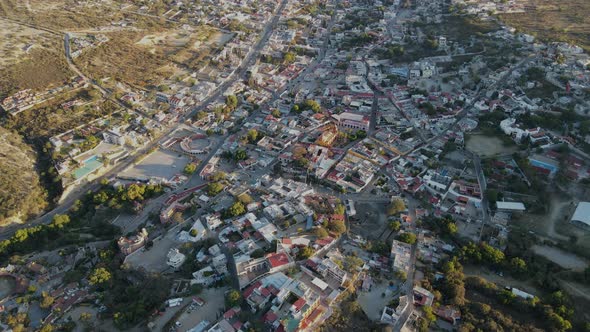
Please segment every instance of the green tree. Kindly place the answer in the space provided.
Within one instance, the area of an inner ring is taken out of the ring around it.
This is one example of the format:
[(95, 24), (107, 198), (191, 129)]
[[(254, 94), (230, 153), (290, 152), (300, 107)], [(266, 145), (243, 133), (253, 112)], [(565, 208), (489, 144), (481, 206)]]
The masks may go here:
[(364, 262), (363, 260), (358, 257), (350, 255), (344, 258), (343, 266), (345, 271), (352, 272), (350, 273), (356, 272), (359, 267), (363, 266)]
[(294, 62), (296, 58), (296, 54), (292, 52), (286, 52), (284, 55), (283, 60), (285, 64), (289, 64)]
[(80, 319), (81, 321), (85, 321), (86, 322), (91, 320), (92, 318), (92, 314), (87, 312), (84, 312), (80, 314)]
[(67, 215), (63, 215), (57, 214), (53, 217), (52, 221), (49, 226), (50, 228), (54, 228), (61, 229), (70, 222), (70, 217)]
[(323, 227), (319, 227), (315, 229), (315, 235), (320, 239), (328, 237), (329, 234), (328, 233)]
[(392, 221), (389, 223), (389, 227), (392, 231), (397, 232), (401, 229), (401, 223), (398, 221)]
[(97, 205), (101, 205), (105, 203), (109, 200), (109, 196), (107, 192), (103, 190), (100, 191), (94, 195), (93, 200), (93, 202)]
[(222, 183), (218, 182), (210, 182), (207, 186), (207, 194), (212, 197), (215, 196), (221, 192), (225, 187)]
[(229, 109), (234, 110), (238, 105), (238, 100), (236, 96), (234, 95), (228, 95), (226, 98), (226, 105)]
[(407, 232), (399, 235), (398, 238), (399, 241), (407, 243), (412, 245), (416, 243), (417, 239), (416, 235), (412, 233)]
[(431, 306), (423, 306), (422, 309), (424, 313), (424, 317), (428, 322), (429, 324), (434, 322), (436, 321), (436, 317), (433, 312), (433, 310)]
[(559, 331), (567, 331), (572, 329), (572, 325), (571, 322), (565, 319), (559, 315), (553, 312), (549, 314), (549, 320), (554, 327)]
[(301, 248), (298, 253), (298, 256), (299, 260), (306, 259), (310, 257), (314, 254), (314, 252), (313, 248), (307, 246), (302, 248)]
[(482, 243), (481, 248), (482, 252), (482, 256), (484, 260), (491, 263), (492, 264), (499, 264), (503, 262), (505, 258), (505, 256), (503, 252), (485, 243)]
[(197, 165), (196, 164), (191, 162), (186, 165), (185, 164), (184, 170), (183, 170), (185, 174), (189, 175), (193, 174), (196, 170), (197, 169)]
[(247, 138), (250, 143), (255, 143), (259, 135), (257, 130), (255, 129), (250, 129), (247, 133)]
[(225, 301), (226, 305), (226, 306), (231, 308), (240, 306), (242, 302), (242, 297), (239, 291), (235, 290), (230, 290), (226, 295)]
[(228, 212), (228, 213), (230, 217), (235, 217), (243, 214), (247, 211), (246, 210), (244, 206), (240, 201), (236, 201), (229, 207)]
[(345, 214), (345, 206), (342, 204), (337, 204), (334, 209), (334, 214), (342, 215)]
[(251, 258), (258, 258), (263, 257), (265, 253), (264, 250), (260, 249), (255, 249), (250, 255)]
[(239, 161), (246, 160), (248, 157), (247, 152), (244, 150), (240, 149), (235, 152), (233, 158), (235, 159), (233, 160)]
[(175, 211), (177, 212), (174, 212), (171, 218), (175, 223), (182, 223), (184, 222), (184, 218), (182, 213), (179, 211)]
[(336, 220), (335, 221), (331, 221), (328, 225), (328, 229), (333, 232), (339, 235), (345, 232), (346, 232), (346, 226), (343, 220)]
[(227, 174), (225, 172), (221, 171), (218, 171), (211, 175), (210, 180), (211, 181), (215, 182), (224, 180), (227, 178)]
[(145, 198), (143, 196), (145, 193), (145, 186), (140, 185), (136, 184), (131, 184), (127, 189), (126, 195), (129, 200), (133, 201), (138, 200), (136, 201), (141, 201)]
[(49, 324), (44, 324), (39, 330), (39, 332), (51, 332), (55, 331), (55, 329), (53, 325)]
[(445, 232), (451, 235), (453, 235), (457, 233), (458, 229), (456, 223), (452, 222), (449, 222), (445, 224)]
[(278, 109), (274, 109), (273, 111), (272, 109), (271, 115), (276, 118), (277, 118), (277, 119), (281, 117), (281, 113)]
[(92, 285), (100, 285), (105, 283), (111, 280), (111, 274), (106, 268), (100, 267), (101, 268), (97, 268), (90, 274), (89, 279), (89, 283)]
[(405, 210), (406, 208), (404, 201), (400, 198), (398, 197), (394, 197), (396, 198), (393, 198), (388, 208), (388, 215), (395, 215)]
[(497, 190), (492, 189), (488, 189), (485, 191), (485, 195), (488, 200), (491, 204), (495, 204), (498, 199), (498, 194)]
[(42, 292), (42, 298), (40, 302), (40, 307), (46, 309), (51, 307), (54, 302), (55, 299), (48, 294), (46, 291)]
[(522, 273), (526, 272), (527, 268), (526, 262), (522, 259), (517, 257), (515, 257), (510, 260), (510, 267), (514, 272), (518, 273)]

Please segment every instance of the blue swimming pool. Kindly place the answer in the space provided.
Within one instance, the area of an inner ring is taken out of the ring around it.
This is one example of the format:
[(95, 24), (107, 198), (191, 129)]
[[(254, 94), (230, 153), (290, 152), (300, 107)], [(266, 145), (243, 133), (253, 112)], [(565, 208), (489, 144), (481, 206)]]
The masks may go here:
[(80, 179), (84, 177), (98, 169), (103, 165), (101, 161), (99, 161), (99, 157), (95, 155), (92, 156), (84, 161), (83, 160), (82, 166), (74, 170), (73, 174), (75, 178), (76, 179)]

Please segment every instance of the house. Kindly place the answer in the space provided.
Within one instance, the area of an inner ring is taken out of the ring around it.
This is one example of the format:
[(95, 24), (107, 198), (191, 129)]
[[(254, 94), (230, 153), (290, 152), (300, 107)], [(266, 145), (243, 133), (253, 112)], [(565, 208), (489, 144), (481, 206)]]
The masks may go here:
[(172, 268), (177, 269), (185, 262), (186, 258), (186, 256), (180, 252), (177, 248), (171, 248), (167, 255), (167, 265), (171, 266)]
[(413, 299), (414, 305), (423, 306), (432, 306), (432, 304), (434, 300), (434, 295), (429, 291), (421, 287), (417, 286), (416, 285), (413, 289)]
[(204, 238), (207, 233), (207, 229), (203, 225), (199, 219), (196, 219), (191, 227), (188, 231), (181, 231), (177, 237), (180, 242), (197, 242)]
[(450, 306), (440, 306), (439, 308), (434, 311), (435, 315), (448, 322), (454, 325), (456, 325), (460, 323), (461, 316), (461, 312), (457, 309)]

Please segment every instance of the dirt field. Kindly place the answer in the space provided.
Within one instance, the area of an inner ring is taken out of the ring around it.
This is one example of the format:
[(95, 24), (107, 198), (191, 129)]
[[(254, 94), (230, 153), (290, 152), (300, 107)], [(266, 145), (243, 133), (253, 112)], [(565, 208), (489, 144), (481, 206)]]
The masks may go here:
[(0, 68), (17, 63), (27, 58), (27, 55), (34, 49), (55, 49), (57, 37), (47, 32), (11, 22), (0, 18), (0, 54), (3, 54), (0, 58)]
[[(82, 2), (67, 0), (54, 0), (50, 1), (42, 0), (0, 0), (0, 15), (19, 20), (23, 22), (61, 31), (65, 30), (72, 31), (83, 29), (95, 28), (101, 26), (108, 26), (113, 21), (119, 21), (129, 16), (128, 14), (114, 10), (114, 8), (97, 2)], [(146, 19), (141, 17), (137, 18), (136, 26), (143, 26), (143, 21)], [(156, 21), (151, 18), (150, 21)], [(152, 22), (153, 25), (158, 22)]]
[(514, 216), (512, 225), (532, 231), (539, 235), (545, 236), (557, 240), (568, 241), (569, 237), (565, 235), (561, 229), (558, 234), (556, 227), (557, 224), (559, 229), (562, 222), (569, 223), (565, 218), (571, 208), (570, 200), (559, 195), (551, 195), (550, 200), (549, 212), (543, 215), (527, 214), (520, 216)]
[(545, 40), (556, 41), (561, 41), (574, 43), (584, 48), (587, 52), (590, 51), (590, 19), (588, 15), (590, 12), (590, 1), (584, 0), (562, 0), (558, 1), (548, 0), (531, 0), (529, 4), (537, 6), (536, 10), (531, 10), (525, 13), (499, 15), (500, 19), (504, 21), (507, 25), (514, 27), (524, 32)]
[(52, 49), (38, 48), (31, 49), (30, 53), (19, 62), (15, 64), (0, 68), (0, 98), (1, 98), (23, 89), (44, 90), (61, 85), (76, 74), (69, 69), (64, 56), (57, 45)]
[(573, 254), (564, 251), (554, 247), (534, 245), (531, 249), (537, 254), (542, 256), (567, 269), (571, 269), (577, 271), (582, 271), (588, 266), (588, 262), (584, 259)]
[(131, 32), (119, 32), (121, 33), (108, 34), (109, 40), (105, 43), (82, 54), (75, 62), (80, 66), (81, 70), (96, 79), (111, 77), (121, 81), (142, 86), (146, 86), (151, 84), (155, 85), (159, 83), (162, 77), (167, 77), (172, 73), (168, 70), (163, 69), (166, 63), (165, 58), (161, 55), (152, 53), (148, 47), (144, 47), (136, 44), (143, 36), (139, 33)]
[(177, 174), (182, 173), (184, 166), (188, 163), (189, 158), (178, 153), (162, 150), (158, 150), (145, 158), (138, 164), (122, 172), (121, 176), (138, 177), (158, 177), (168, 179)]
[(471, 151), (483, 157), (490, 157), (502, 154), (510, 154), (516, 151), (516, 147), (512, 144), (506, 145), (503, 140), (497, 137), (480, 135), (470, 135), (466, 141), (466, 146), (467, 150)]

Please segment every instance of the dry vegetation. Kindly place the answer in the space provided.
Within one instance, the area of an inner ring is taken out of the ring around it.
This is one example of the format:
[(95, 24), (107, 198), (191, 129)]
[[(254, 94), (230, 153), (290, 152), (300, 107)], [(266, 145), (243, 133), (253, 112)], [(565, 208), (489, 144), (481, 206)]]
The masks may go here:
[(27, 53), (24, 49), (28, 46), (32, 46), (32, 48), (54, 49), (58, 38), (50, 33), (14, 23), (9, 21), (0, 19), (0, 54), (3, 54), (0, 58), (0, 68), (17, 63), (25, 57)]
[(26, 23), (57, 30), (72, 30), (88, 28), (104, 25), (112, 19), (120, 19), (119, 14), (115, 11), (110, 10), (106, 7), (88, 7), (78, 5), (76, 1), (66, 0), (43, 1), (37, 0), (22, 1), (18, 0), (0, 0), (0, 15), (21, 21)]
[(523, 32), (533, 35), (545, 41), (561, 41), (576, 44), (590, 52), (590, 1), (586, 0), (531, 0), (529, 4), (538, 6), (536, 10), (532, 10), (526, 13), (500, 15), (500, 19), (508, 25), (516, 28)]
[(152, 18), (136, 15), (132, 13), (117, 10), (119, 5), (116, 1), (111, 4), (97, 1), (55, 0), (0, 0), (0, 15), (26, 23), (35, 25), (59, 31), (72, 31), (93, 29), (100, 27), (108, 26), (112, 23), (126, 19), (133, 22), (133, 26), (139, 29), (158, 29), (169, 24), (167, 22)]
[(76, 64), (80, 66), (81, 70), (96, 79), (110, 77), (122, 82), (144, 86), (155, 85), (159, 82), (162, 76), (171, 75), (170, 71), (163, 66), (167, 63), (162, 55), (153, 53), (147, 48), (135, 43), (142, 38), (140, 34), (133, 32), (120, 32), (118, 33), (109, 35), (109, 41), (96, 48), (85, 53), (76, 60)]
[(6, 223), (12, 217), (25, 219), (30, 216), (35, 215), (42, 211), (46, 205), (45, 199), (46, 195), (39, 182), (39, 178), (34, 167), (36, 163), (35, 159), (36, 157), (31, 147), (26, 145), (18, 135), (0, 127), (0, 184), (0, 224)]
[(83, 72), (97, 79), (109, 77), (128, 83), (145, 87), (158, 85), (162, 79), (172, 75), (174, 70), (167, 65), (176, 63), (180, 68), (187, 67), (192, 70), (197, 70), (205, 65), (209, 54), (218, 47), (218, 42), (226, 37), (210, 27), (200, 27), (195, 31), (182, 31), (178, 29), (168, 29), (164, 31), (140, 32), (117, 32), (108, 34), (109, 41), (97, 48), (90, 50), (75, 60)]
[(14, 65), (0, 68), (0, 98), (4, 97), (17, 91), (25, 89), (45, 90), (53, 86), (57, 86), (68, 81), (72, 77), (76, 74), (70, 70), (63, 54), (56, 51), (45, 49), (33, 49), (26, 59)]
[(60, 109), (59, 105), (74, 98), (79, 98), (90, 101), (91, 99), (88, 94), (88, 89), (75, 92), (63, 95), (56, 99), (39, 107), (34, 108), (5, 119), (4, 126), (17, 132), (25, 137), (29, 142), (34, 143), (40, 142), (44, 144), (52, 136), (59, 134), (105, 115), (113, 113), (119, 107), (110, 101), (105, 101), (101, 100), (95, 103), (91, 103), (85, 106), (77, 107), (67, 110)]

